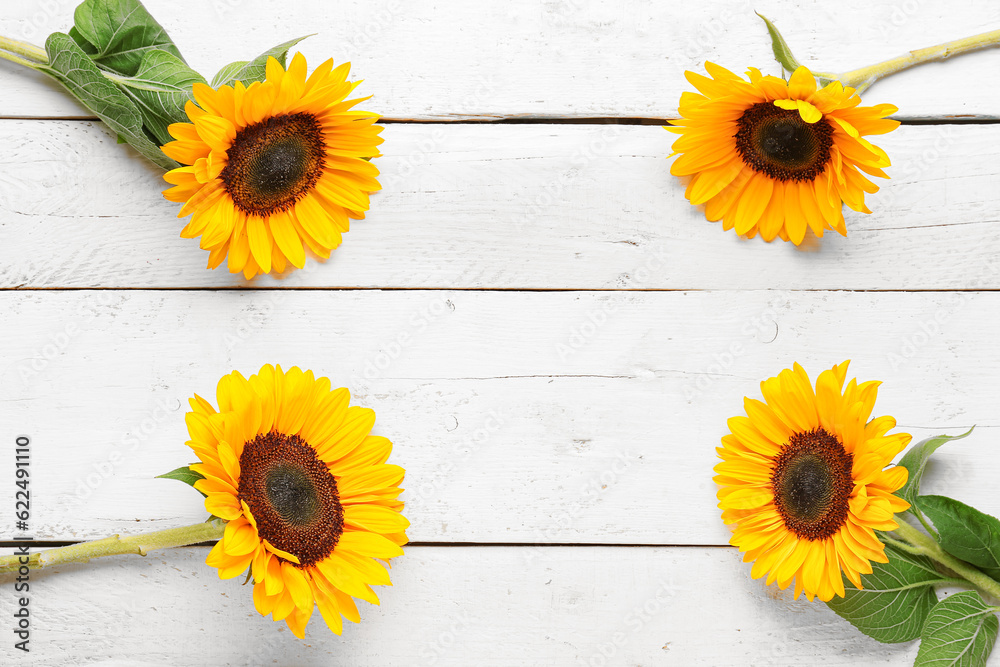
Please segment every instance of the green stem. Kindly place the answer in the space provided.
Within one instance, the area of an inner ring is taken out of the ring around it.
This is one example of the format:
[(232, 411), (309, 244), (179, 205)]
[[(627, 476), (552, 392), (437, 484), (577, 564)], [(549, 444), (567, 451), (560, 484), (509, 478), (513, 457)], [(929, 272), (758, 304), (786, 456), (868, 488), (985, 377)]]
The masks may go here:
[(921, 524), (931, 537), (936, 541), (939, 539), (939, 535), (932, 525), (926, 519), (916, 506), (911, 506), (910, 513), (917, 517)]
[(925, 555), (922, 549), (914, 546), (907, 542), (891, 538), (888, 533), (883, 535), (884, 542), (902, 551), (915, 555)]
[(876, 81), (890, 74), (927, 62), (944, 60), (955, 55), (1000, 45), (1000, 29), (952, 41), (938, 45), (912, 51), (900, 56), (880, 63), (839, 74), (823, 74), (824, 78), (828, 77), (839, 80), (843, 85), (853, 87), (860, 93)]
[(911, 547), (907, 548), (892, 540), (893, 543), (911, 553), (927, 556), (938, 562), (957, 574), (982, 592), (994, 599), (1000, 599), (1000, 583), (994, 580), (966, 562), (952, 556), (943, 550), (933, 539), (905, 521), (898, 520), (899, 527), (892, 533), (906, 542)]
[(90, 559), (114, 555), (133, 554), (144, 556), (149, 552), (158, 549), (186, 546), (220, 538), (224, 534), (225, 524), (221, 519), (214, 519), (207, 522), (122, 538), (118, 534), (103, 539), (50, 549), (25, 555), (0, 556), (0, 574), (17, 572), (22, 565), (32, 569), (39, 569), (72, 562), (88, 562)]
[(24, 66), (36, 69), (41, 65), (46, 65), (49, 63), (47, 54), (43, 49), (29, 43), (0, 36), (0, 57)]
[(102, 70), (101, 72), (104, 77), (111, 81), (121, 85), (124, 84), (135, 89), (146, 90), (154, 92), (160, 92), (163, 90), (162, 86), (158, 86), (149, 84), (144, 84), (134, 78), (117, 75), (112, 72)]
[(32, 69), (40, 69), (42, 65), (22, 58), (2, 50), (0, 50), (0, 59), (4, 59)]

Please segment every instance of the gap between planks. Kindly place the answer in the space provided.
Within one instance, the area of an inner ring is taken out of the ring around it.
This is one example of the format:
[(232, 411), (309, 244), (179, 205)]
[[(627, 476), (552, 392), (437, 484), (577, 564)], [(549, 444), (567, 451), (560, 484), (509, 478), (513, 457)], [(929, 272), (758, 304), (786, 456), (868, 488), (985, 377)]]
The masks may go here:
[[(381, 117), (377, 124), (438, 124), (442, 125), (513, 124), (592, 125), (662, 125), (677, 118), (640, 117), (560, 116), (488, 116), (477, 118), (461, 116), (453, 119), (443, 118), (405, 118)], [(965, 116), (957, 114), (952, 116), (912, 117), (902, 116), (893, 118), (903, 125), (987, 125), (1000, 123), (1000, 117), (973, 115)], [(98, 122), (99, 118), (95, 116), (46, 116), (0, 115), (0, 120), (61, 121)]]
[[(538, 548), (684, 548), (688, 549), (702, 548), (735, 549), (735, 547), (725, 544), (672, 544), (650, 543), (582, 543), (516, 542), (463, 542), (415, 541), (402, 545), (406, 548), (456, 547), (461, 548), (469, 547)], [(83, 541), (0, 541), (0, 549), (16, 548), (26, 546), (33, 550), (57, 548), (85, 543)], [(213, 547), (216, 541), (207, 541), (173, 548)]]
[(815, 292), (819, 293), (842, 292), (887, 294), (894, 293), (956, 293), (960, 292), (979, 293), (1000, 292), (1000, 288), (982, 287), (956, 288), (888, 288), (884, 289), (868, 288), (863, 289), (851, 288), (690, 288), (557, 288), (501, 287), (407, 286), (376, 287), (372, 286), (257, 286), (251, 285), (186, 287), (112, 286), (28, 287), (23, 284), (11, 287), (0, 287), (0, 292), (79, 292), (84, 291), (155, 292), (297, 292), (449, 292), (503, 293), (508, 292), (533, 293), (693, 293), (777, 291), (801, 293)]

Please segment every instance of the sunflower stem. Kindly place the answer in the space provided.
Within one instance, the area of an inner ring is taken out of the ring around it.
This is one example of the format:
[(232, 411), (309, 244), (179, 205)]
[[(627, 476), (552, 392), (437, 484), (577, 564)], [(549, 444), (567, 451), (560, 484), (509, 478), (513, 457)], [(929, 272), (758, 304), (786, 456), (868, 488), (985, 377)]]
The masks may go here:
[(43, 66), (39, 63), (30, 61), (8, 52), (0, 49), (0, 59), (4, 59), (22, 66), (37, 70)]
[(0, 35), (0, 57), (24, 66), (36, 69), (40, 66), (49, 64), (48, 57), (46, 52), (41, 48), (26, 42), (5, 37)]
[(207, 522), (132, 536), (122, 537), (115, 535), (98, 540), (50, 549), (25, 555), (0, 556), (0, 574), (13, 573), (18, 571), (20, 567), (26, 566), (30, 569), (39, 569), (66, 563), (87, 562), (92, 558), (128, 554), (136, 554), (144, 556), (152, 550), (185, 546), (221, 538), (225, 529), (225, 522), (217, 518)]
[(916, 506), (911, 506), (910, 513), (916, 517), (927, 532), (935, 541), (939, 541), (939, 535), (932, 525), (930, 523), (923, 515)]
[(910, 51), (905, 54), (874, 65), (853, 70), (837, 75), (828, 75), (838, 80), (846, 87), (854, 87), (859, 94), (879, 79), (899, 71), (924, 63), (934, 61), (942, 61), (952, 56), (1000, 45), (1000, 29), (930, 47)]
[(994, 599), (1000, 599), (1000, 583), (994, 580), (976, 568), (966, 562), (952, 556), (946, 552), (929, 536), (907, 522), (900, 520), (898, 528), (892, 533), (907, 543), (911, 548), (900, 547), (912, 553), (929, 557), (957, 574), (978, 590)]
[(884, 542), (902, 551), (915, 555), (924, 555), (924, 551), (919, 547), (914, 546), (907, 542), (894, 539), (888, 536), (888, 534), (883, 535)]

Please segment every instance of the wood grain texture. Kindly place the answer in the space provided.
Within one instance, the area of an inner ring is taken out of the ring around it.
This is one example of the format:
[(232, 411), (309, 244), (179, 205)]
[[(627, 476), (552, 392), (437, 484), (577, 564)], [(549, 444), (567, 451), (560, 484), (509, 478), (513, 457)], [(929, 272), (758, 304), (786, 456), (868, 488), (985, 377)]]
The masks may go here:
[[(1000, 165), (1000, 125), (905, 126), (877, 141), (895, 162), (881, 192), (868, 196), (873, 215), (847, 211), (848, 238), (828, 233), (815, 252), (803, 252), (788, 244), (739, 239), (686, 202), (681, 184), (668, 173), (671, 136), (656, 126), (488, 125), (387, 125), (380, 167), (384, 189), (375, 197), (368, 219), (356, 223), (327, 263), (314, 262), (282, 279), (260, 278), (250, 286), (601, 289), (1000, 289)], [(1, 287), (213, 287), (249, 285), (223, 268), (206, 271), (207, 253), (178, 235), (185, 221), (175, 219), (179, 205), (161, 199), (162, 175), (118, 146), (98, 123), (9, 120), (0, 123), (0, 281)]]
[[(1000, 5), (994, 2), (895, 1), (654, 3), (649, 0), (484, 0), (344, 0), (333, 6), (313, 0), (144, 0), (196, 69), (207, 75), (291, 37), (318, 33), (300, 44), (312, 67), (328, 57), (352, 61), (370, 108), (388, 119), (453, 122), (387, 124), (380, 167), (383, 190), (328, 263), (251, 283), (203, 267), (208, 255), (179, 236), (178, 206), (161, 199), (162, 177), (45, 77), (0, 61), (0, 453), (21, 433), (32, 437), (32, 535), (39, 541), (74, 541), (195, 523), (206, 516), (200, 496), (182, 484), (153, 476), (192, 461), (182, 415), (193, 392), (212, 398), (217, 378), (235, 368), (249, 375), (267, 361), (313, 368), (377, 411), (375, 431), (396, 443), (392, 460), (407, 469), (405, 498), (413, 546), (396, 562), (380, 607), (363, 606), (361, 623), (336, 638), (315, 618), (304, 641), (254, 611), (248, 588), (217, 578), (199, 547), (39, 571), (31, 579), (32, 654), (0, 644), (0, 664), (48, 665), (679, 665), (912, 665), (917, 645), (877, 645), (828, 610), (751, 580), (719, 519), (711, 470), (719, 438), (762, 380), (799, 360), (811, 374), (852, 357), (851, 377), (884, 380), (875, 413), (893, 415), (915, 439), (978, 427), (971, 437), (946, 445), (931, 462), (923, 487), (1000, 515), (993, 441), (999, 432), (1000, 358), (995, 341), (1000, 303), (1000, 125), (909, 125), (876, 140), (892, 157), (891, 180), (869, 200), (873, 216), (847, 212), (848, 239), (827, 236), (814, 252), (738, 239), (688, 205), (668, 168), (671, 136), (655, 125), (469, 124), (462, 120), (675, 117), (686, 69), (701, 71), (706, 59), (741, 72), (751, 65), (778, 74), (757, 10), (776, 21), (800, 60), (819, 69), (848, 70), (935, 43), (1000, 27)], [(895, 103), (902, 119), (1000, 119), (995, 49), (898, 74), (866, 92), (865, 104)], [(0, 34), (40, 43), (50, 31), (67, 29), (76, 0), (26, 0), (0, 9)], [(0, 504), (13, 507), (13, 465), (0, 461)], [(14, 612), (10, 582), (0, 579), (0, 617)], [(16, 535), (8, 509), (2, 539)]]
[[(764, 24), (752, 13), (755, 9), (775, 20), (801, 62), (822, 71), (845, 71), (879, 62), (905, 52), (1000, 27), (1000, 6), (987, 0), (957, 3), (940, 0), (913, 0), (890, 3), (848, 0), (831, 5), (803, 2), (710, 0), (702, 3), (669, 3), (635, 0), (607, 3), (590, 0), (492, 0), (475, 4), (454, 0), (346, 0), (335, 7), (306, 0), (215, 0), (208, 2), (150, 0), (144, 4), (167, 29), (192, 66), (209, 78), (226, 63), (250, 58), (289, 38), (317, 33), (299, 46), (313, 64), (330, 57), (353, 62), (355, 75), (366, 80), (362, 92), (376, 95), (369, 107), (387, 117), (405, 119), (608, 116), (664, 118), (674, 116), (680, 93), (691, 88), (682, 76), (685, 69), (699, 70), (706, 59), (741, 72), (751, 65), (778, 74)], [(1000, 117), (1000, 99), (994, 86), (982, 84), (995, 74), (996, 53), (982, 52), (896, 75), (872, 88), (865, 102), (897, 104), (901, 117)], [(0, 63), (0, 116), (56, 117), (90, 115), (54, 84), (9, 62)], [(0, 21), (0, 34), (41, 44), (50, 32), (69, 29), (75, 0), (29, 0), (5, 5)]]
[[(511, 548), (411, 547), (392, 566), (393, 587), (381, 590), (379, 608), (360, 602), (361, 624), (346, 624), (343, 637), (332, 636), (315, 613), (303, 641), (254, 610), (249, 590), (236, 579), (222, 582), (204, 562), (207, 548), (192, 548), (155, 552), (146, 557), (114, 557), (82, 566), (65, 566), (32, 577), (34, 616), (31, 654), (17, 665), (98, 664), (128, 667), (199, 664), (221, 667), (252, 665), (403, 665), (407, 666), (458, 665), (641, 665), (714, 666), (736, 664), (758, 667), (806, 664), (843, 665), (876, 664), (902, 667), (912, 664), (916, 643), (886, 646), (864, 636), (819, 602), (810, 603), (750, 578), (735, 549), (701, 548)], [(11, 614), (11, 595), (0, 596), (0, 613)]]
[[(902, 428), (920, 438), (979, 426), (978, 434), (940, 450), (926, 489), (950, 494), (996, 515), (1000, 510), (993, 483), (1000, 471), (990, 444), (998, 425), (996, 398), (1000, 393), (1000, 358), (993, 343), (1000, 293), (716, 292), (495, 292), (355, 291), (157, 292), (107, 291), (0, 293), (0, 307), (9, 322), (0, 339), (8, 364), (0, 376), (3, 433), (33, 438), (34, 534), (39, 539), (78, 540), (195, 522), (205, 517), (201, 498), (187, 486), (153, 477), (191, 461), (182, 415), (193, 392), (212, 397), (217, 379), (234, 368), (248, 375), (267, 362), (313, 369), (354, 390), (355, 402), (376, 409), (376, 432), (395, 442), (393, 461), (405, 467), (412, 541), (496, 543), (725, 544), (729, 536), (718, 518), (711, 468), (728, 417), (741, 413), (743, 395), (758, 396), (760, 382), (798, 359), (812, 375), (853, 356), (852, 377), (884, 380), (875, 414), (894, 414)], [(0, 467), (0, 493), (12, 493), (12, 466)]]

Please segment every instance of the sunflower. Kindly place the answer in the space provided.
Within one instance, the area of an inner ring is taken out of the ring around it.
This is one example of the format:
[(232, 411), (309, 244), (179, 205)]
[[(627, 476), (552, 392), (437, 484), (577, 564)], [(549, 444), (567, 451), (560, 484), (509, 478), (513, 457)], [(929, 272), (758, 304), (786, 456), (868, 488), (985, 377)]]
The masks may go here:
[(220, 578), (231, 579), (249, 570), (254, 582), (253, 599), (259, 613), (284, 621), (300, 639), (315, 605), (332, 632), (342, 633), (342, 616), (356, 623), (360, 617), (353, 597), (379, 604), (371, 585), (391, 585), (386, 569), (373, 559), (386, 560), (401, 555), (408, 521), (400, 514), (404, 504), (397, 499), (405, 470), (386, 463), (393, 445), (386, 438), (368, 435), (375, 421), (373, 410), (348, 406), (350, 395), (347, 389), (331, 389), (330, 381), (294, 367), (287, 372), (267, 364), (247, 380), (237, 371), (220, 379), (217, 389), (218, 412), (200, 395), (189, 400), (193, 411), (186, 414), (191, 446), (201, 462), (189, 468), (205, 477), (194, 484), (206, 496), (205, 508), (227, 522), (223, 536), (207, 556), (207, 564), (218, 569)]
[(870, 213), (863, 195), (880, 189), (860, 172), (888, 179), (882, 168), (891, 165), (885, 152), (862, 137), (894, 130), (900, 122), (884, 118), (898, 110), (888, 103), (862, 108), (854, 89), (833, 81), (818, 91), (815, 79), (806, 67), (798, 67), (788, 82), (773, 76), (762, 76), (757, 68), (748, 69), (749, 82), (708, 61), (705, 68), (713, 78), (686, 71), (686, 77), (702, 94), (683, 92), (679, 107), (681, 118), (665, 129), (683, 135), (674, 142), (672, 155), (680, 154), (671, 167), (672, 175), (689, 178), (684, 196), (694, 205), (704, 205), (707, 220), (723, 220), (723, 228), (751, 238), (758, 234), (769, 243), (776, 237), (801, 245), (809, 228), (819, 238), (827, 228), (846, 236), (841, 202), (856, 211)]
[(898, 527), (893, 514), (908, 509), (909, 504), (893, 494), (907, 482), (907, 469), (900, 466), (885, 468), (910, 441), (908, 433), (886, 434), (897, 422), (890, 416), (869, 419), (880, 382), (844, 383), (849, 361), (820, 373), (814, 390), (805, 371), (797, 364), (760, 384), (765, 402), (745, 398), (746, 417), (733, 417), (727, 422), (731, 433), (723, 437), (718, 453), (723, 462), (714, 467), (723, 521), (735, 527), (730, 543), (744, 553), (744, 562), (755, 561), (751, 573), (754, 579), (769, 571), (766, 583), (776, 582), (784, 590), (795, 579), (795, 598), (804, 592), (811, 601), (815, 595), (824, 601), (844, 594), (842, 571), (856, 588), (862, 588), (860, 574), (872, 573), (870, 562), (889, 562), (874, 530), (891, 531)]
[(164, 179), (175, 186), (163, 192), (168, 201), (185, 202), (177, 217), (193, 216), (180, 235), (185, 238), (201, 237), (200, 247), (210, 251), (208, 267), (215, 269), (228, 254), (228, 269), (249, 279), (259, 273), (283, 272), (289, 263), (301, 269), (305, 261), (304, 245), (325, 260), (349, 228), (349, 219), (362, 219), (369, 206), (369, 193), (379, 190), (378, 169), (364, 158), (379, 157), (380, 131), (375, 114), (350, 110), (363, 99), (344, 100), (360, 82), (346, 82), (350, 63), (333, 68), (332, 60), (325, 61), (306, 79), (306, 58), (296, 54), (286, 72), (274, 57), (267, 60), (265, 81), (245, 86), (240, 81), (214, 89), (198, 82), (193, 87), (194, 102), (188, 101), (185, 109), (191, 123), (174, 123), (167, 128), (175, 140), (164, 145), (162, 151), (185, 166), (166, 173)]

